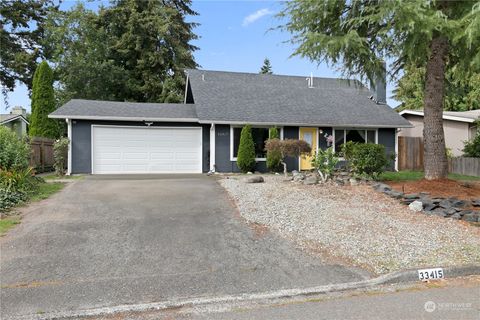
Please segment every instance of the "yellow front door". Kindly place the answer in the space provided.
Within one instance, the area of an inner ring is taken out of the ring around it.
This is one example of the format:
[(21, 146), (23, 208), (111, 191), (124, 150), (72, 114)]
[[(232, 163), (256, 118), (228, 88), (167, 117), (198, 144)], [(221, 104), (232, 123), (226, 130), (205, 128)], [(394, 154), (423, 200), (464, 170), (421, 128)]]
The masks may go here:
[(311, 155), (307, 156), (301, 156), (300, 159), (300, 170), (309, 170), (313, 168), (311, 164), (312, 159), (317, 149), (317, 128), (305, 127), (301, 127), (299, 133), (300, 139), (305, 141), (310, 144), (310, 145), (312, 149)]

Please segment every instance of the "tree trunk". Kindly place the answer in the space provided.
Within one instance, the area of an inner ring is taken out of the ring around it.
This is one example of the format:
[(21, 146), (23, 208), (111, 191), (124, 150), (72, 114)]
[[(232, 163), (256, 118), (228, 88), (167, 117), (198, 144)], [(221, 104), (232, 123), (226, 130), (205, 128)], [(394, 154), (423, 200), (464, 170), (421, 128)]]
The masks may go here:
[(428, 180), (446, 178), (448, 174), (448, 165), (446, 153), (445, 140), (443, 128), (443, 105), (445, 89), (445, 68), (448, 49), (448, 41), (446, 37), (438, 35), (433, 38), (430, 44), (431, 53), (427, 62), (426, 71), (424, 105), (424, 128), (423, 132), (424, 142), (424, 164), (425, 178)]

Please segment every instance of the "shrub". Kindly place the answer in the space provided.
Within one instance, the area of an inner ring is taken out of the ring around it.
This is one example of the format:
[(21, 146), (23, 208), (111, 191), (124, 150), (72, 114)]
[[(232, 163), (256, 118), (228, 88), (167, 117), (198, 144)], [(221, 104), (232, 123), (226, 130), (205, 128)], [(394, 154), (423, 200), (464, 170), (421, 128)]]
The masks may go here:
[[(267, 153), (266, 164), (268, 169), (274, 172), (277, 172), (281, 170), (282, 155), (281, 154), (280, 150), (274, 150), (268, 151), (267, 149)], [(279, 133), (277, 128), (270, 128), (269, 131), (269, 139), (279, 139)]]
[[(473, 139), (469, 141), (465, 141), (464, 144), (463, 152), (465, 157), (480, 157), (480, 130), (477, 129), (476, 135), (475, 135), (474, 139)], [(479, 128), (478, 125), (480, 125), (478, 122), (477, 124), (477, 128)]]
[(311, 152), (311, 146), (307, 142), (303, 140), (289, 139), (281, 140), (276, 138), (274, 139), (270, 139), (266, 141), (265, 149), (268, 151), (273, 151), (280, 152), (282, 161), (281, 162), (284, 168), (284, 174), (287, 175), (287, 166), (284, 159), (288, 156), (294, 157), (298, 157), (304, 154), (307, 154)]
[(3, 126), (0, 126), (0, 169), (7, 170), (16, 169), (14, 170), (24, 169), (28, 168), (31, 151), (30, 146), (24, 138), (19, 138), (14, 132)]
[(250, 125), (245, 125), (242, 129), (240, 139), (240, 141), (237, 158), (237, 164), (240, 170), (244, 173), (251, 171), (254, 171), (256, 163), (255, 158), (255, 148), (253, 139)]
[(28, 199), (28, 194), (37, 188), (39, 180), (32, 176), (32, 168), (26, 168), (24, 169), (12, 169), (8, 171), (0, 169), (0, 211), (4, 211), (9, 208)]
[(64, 137), (60, 139), (55, 141), (53, 149), (54, 149), (54, 165), (55, 171), (58, 176), (62, 176), (65, 175), (68, 157), (69, 139)]
[(312, 160), (312, 166), (316, 169), (320, 176), (323, 182), (325, 182), (332, 177), (334, 171), (337, 164), (339, 160), (336, 156), (334, 151), (332, 147), (325, 150), (319, 149)]
[(389, 162), (383, 145), (368, 143), (348, 143), (342, 150), (344, 156), (347, 161), (350, 168), (355, 175), (376, 178), (384, 171)]

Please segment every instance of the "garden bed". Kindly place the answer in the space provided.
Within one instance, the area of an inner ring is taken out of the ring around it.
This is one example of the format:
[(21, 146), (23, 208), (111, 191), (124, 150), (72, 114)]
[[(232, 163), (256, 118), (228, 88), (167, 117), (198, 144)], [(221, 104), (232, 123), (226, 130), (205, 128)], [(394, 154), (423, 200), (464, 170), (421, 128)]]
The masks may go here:
[(408, 207), (381, 193), (372, 192), (372, 188), (368, 186), (305, 185), (285, 180), (278, 176), (265, 176), (265, 183), (246, 184), (241, 176), (220, 179), (220, 184), (226, 189), (237, 204), (240, 214), (250, 222), (263, 225), (285, 237), (293, 240), (306, 250), (321, 253), (323, 258), (331, 257), (338, 261), (363, 267), (378, 274), (409, 268), (436, 266), (447, 266), (480, 262), (480, 228), (472, 226), (464, 222), (411, 212)]
[(455, 197), (459, 199), (470, 200), (473, 198), (476, 199), (480, 198), (480, 183), (476, 181), (461, 181), (446, 179), (430, 181), (430, 180), (421, 179), (416, 181), (386, 181), (386, 183), (392, 187), (392, 189), (405, 193), (414, 193), (427, 192), (433, 197), (442, 197), (446, 198), (451, 197)]

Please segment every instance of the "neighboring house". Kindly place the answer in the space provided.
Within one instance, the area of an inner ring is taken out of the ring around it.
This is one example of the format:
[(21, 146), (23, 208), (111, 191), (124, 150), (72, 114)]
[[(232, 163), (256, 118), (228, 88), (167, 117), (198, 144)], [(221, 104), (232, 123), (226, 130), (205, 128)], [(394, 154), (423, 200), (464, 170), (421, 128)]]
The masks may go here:
[[(463, 112), (443, 111), (443, 126), (444, 130), (446, 147), (450, 149), (454, 156), (462, 156), (463, 152), (464, 142), (474, 138), (476, 133), (476, 121), (480, 116), (480, 110), (472, 110)], [(418, 137), (423, 137), (423, 127), (424, 129), (423, 118), (424, 115), (422, 110), (404, 110), (398, 113), (411, 123), (413, 127), (409, 128), (402, 128), (399, 132), (399, 136)]]
[(25, 136), (27, 133), (27, 127), (29, 123), (26, 118), (26, 110), (19, 106), (15, 106), (9, 114), (0, 114), (0, 125), (5, 126), (16, 132), (18, 136)]
[[(214, 170), (218, 172), (239, 172), (236, 161), (242, 125), (251, 124), (257, 159), (257, 171), (266, 172), (264, 143), (268, 136), (268, 128), (274, 126), (279, 127), (281, 138), (304, 139), (315, 148), (327, 148), (326, 134), (334, 137), (334, 147), (337, 151), (343, 143), (348, 140), (384, 144), (388, 153), (394, 153), (396, 149), (396, 129), (411, 125), (385, 104), (385, 85), (378, 85), (375, 95), (357, 81), (334, 79), (211, 71), (197, 70), (188, 70), (186, 84), (185, 103), (177, 104), (142, 103), (71, 100), (48, 117), (66, 119), (68, 126), (68, 135), (72, 141), (69, 160), (69, 172), (98, 174), (119, 173), (199, 173)], [(289, 170), (297, 169), (306, 170), (311, 168), (310, 162), (292, 158), (287, 161)]]

